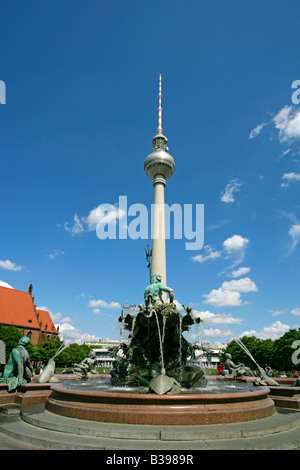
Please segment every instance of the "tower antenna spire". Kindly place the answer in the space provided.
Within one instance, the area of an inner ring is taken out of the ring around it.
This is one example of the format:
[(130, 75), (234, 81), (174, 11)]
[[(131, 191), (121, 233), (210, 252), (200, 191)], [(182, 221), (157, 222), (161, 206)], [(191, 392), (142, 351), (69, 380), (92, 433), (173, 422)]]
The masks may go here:
[(157, 134), (162, 134), (162, 113), (161, 100), (162, 96), (161, 89), (161, 74), (159, 74), (159, 100), (158, 117), (158, 125)]

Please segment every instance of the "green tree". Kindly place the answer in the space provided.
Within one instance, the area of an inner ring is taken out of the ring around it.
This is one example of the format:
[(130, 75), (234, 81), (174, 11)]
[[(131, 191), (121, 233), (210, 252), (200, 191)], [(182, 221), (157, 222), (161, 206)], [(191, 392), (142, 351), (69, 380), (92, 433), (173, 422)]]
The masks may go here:
[(30, 358), (31, 360), (36, 362), (40, 362), (40, 361), (45, 365), (48, 363), (49, 359), (53, 357), (60, 346), (63, 344), (62, 341), (57, 338), (53, 339), (48, 339), (36, 346), (31, 352), (29, 351)]
[(62, 353), (58, 355), (55, 361), (56, 361), (56, 365), (60, 367), (70, 367), (77, 363), (81, 362), (84, 359), (88, 356), (91, 349), (91, 347), (86, 345), (79, 345), (76, 343), (72, 343), (74, 344), (69, 345)]
[(296, 368), (295, 364), (293, 364), (292, 359), (292, 355), (294, 351), (292, 347), (293, 342), (300, 339), (300, 329), (296, 330), (297, 329), (291, 329), (279, 338), (274, 341), (274, 351), (273, 358), (272, 367), (276, 368), (282, 371), (292, 370)]
[(264, 368), (270, 364), (272, 368), (273, 367), (272, 362), (273, 355), (274, 341), (270, 339), (265, 339), (267, 340), (259, 340), (257, 347), (253, 354), (254, 357), (256, 361), (260, 366)]
[(22, 336), (21, 332), (14, 326), (8, 326), (0, 325), (0, 340), (4, 341), (4, 342), (6, 346), (6, 361), (8, 360), (11, 350), (16, 347), (18, 343)]

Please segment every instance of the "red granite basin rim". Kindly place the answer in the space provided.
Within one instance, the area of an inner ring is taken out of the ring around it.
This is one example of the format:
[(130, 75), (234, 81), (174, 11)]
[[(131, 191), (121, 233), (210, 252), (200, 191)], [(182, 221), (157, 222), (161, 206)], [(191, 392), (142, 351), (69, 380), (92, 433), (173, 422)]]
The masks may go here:
[(274, 402), (268, 396), (269, 388), (264, 386), (264, 389), (239, 393), (209, 394), (197, 394), (165, 395), (87, 391), (73, 390), (65, 388), (63, 384), (52, 384), (51, 389), (52, 393), (47, 399), (45, 406), (48, 411), (68, 417), (96, 421), (116, 423), (160, 425), (201, 425), (227, 423), (262, 418), (275, 412)]
[(90, 402), (123, 403), (160, 404), (160, 403), (181, 404), (219, 403), (229, 403), (260, 400), (268, 395), (270, 391), (268, 387), (264, 387), (263, 390), (234, 393), (206, 394), (191, 394), (169, 395), (141, 394), (136, 393), (100, 392), (88, 391), (72, 390), (65, 388), (63, 384), (53, 384), (51, 387), (53, 394), (63, 397), (67, 400), (77, 401), (77, 400)]

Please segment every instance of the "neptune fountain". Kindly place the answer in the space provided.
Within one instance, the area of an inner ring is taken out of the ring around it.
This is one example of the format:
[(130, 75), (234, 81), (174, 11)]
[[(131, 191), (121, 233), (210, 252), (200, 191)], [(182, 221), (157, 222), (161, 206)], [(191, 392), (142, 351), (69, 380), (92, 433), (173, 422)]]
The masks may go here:
[[(150, 284), (145, 290), (144, 294), (145, 306), (140, 303), (138, 315), (129, 314), (123, 319), (118, 319), (124, 322), (124, 328), (130, 331), (129, 343), (124, 342), (114, 350), (115, 356), (114, 368), (111, 372), (111, 381), (112, 385), (140, 386), (149, 387), (150, 392), (159, 394), (170, 393), (180, 393), (182, 387), (187, 388), (196, 387), (205, 387), (206, 383), (203, 370), (196, 366), (187, 365), (188, 358), (195, 358), (195, 349), (192, 344), (187, 341), (182, 334), (189, 329), (190, 325), (200, 323), (200, 318), (193, 318), (191, 306), (186, 308), (186, 313), (182, 316), (173, 300), (174, 296), (173, 290), (162, 283), (160, 275), (152, 275)], [(169, 303), (163, 302), (162, 292), (168, 292), (170, 299)]]

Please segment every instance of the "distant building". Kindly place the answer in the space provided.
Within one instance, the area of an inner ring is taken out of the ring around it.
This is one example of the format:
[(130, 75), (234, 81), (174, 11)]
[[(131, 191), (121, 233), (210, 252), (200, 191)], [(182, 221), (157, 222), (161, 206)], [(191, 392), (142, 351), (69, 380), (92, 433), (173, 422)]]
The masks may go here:
[(132, 314), (132, 313), (136, 315), (139, 311), (139, 307), (136, 305), (131, 305), (125, 304), (122, 309), (121, 315), (122, 317), (126, 317), (127, 314)]
[(105, 339), (99, 339), (95, 341), (91, 342), (86, 342), (83, 344), (94, 347), (91, 350), (96, 353), (97, 363), (98, 367), (109, 368), (110, 370), (113, 366), (114, 358), (110, 348), (116, 347), (120, 345), (120, 340), (112, 340), (107, 338)]
[(95, 352), (97, 360), (97, 364), (99, 368), (100, 367), (111, 369), (113, 366), (114, 358), (112, 355), (111, 351), (105, 348), (100, 348), (102, 349), (93, 349), (93, 352)]
[(59, 328), (55, 327), (48, 311), (44, 310), (38, 309), (34, 302), (34, 298), (32, 295), (33, 288), (31, 284), (27, 292), (25, 292), (6, 287), (0, 287), (0, 325), (7, 326), (14, 326), (19, 329), (23, 336), (29, 336), (32, 344), (37, 345), (50, 338), (53, 339), (59, 335)]
[(124, 321), (127, 315), (130, 314), (137, 315), (139, 311), (139, 307), (136, 305), (131, 305), (125, 304), (122, 309), (121, 314), (120, 336), (120, 337), (122, 341), (127, 340), (130, 332), (129, 331), (124, 329)]
[(102, 339), (100, 337), (100, 339), (93, 341), (88, 341), (83, 343), (88, 346), (93, 346), (96, 348), (102, 348), (107, 349), (111, 347), (115, 347), (119, 345), (120, 344), (120, 340), (112, 340), (108, 338)]
[(197, 349), (196, 348), (195, 353), (196, 358), (188, 362), (203, 367), (217, 368), (217, 367), (220, 362), (220, 356), (223, 351), (223, 347), (222, 347), (215, 345), (210, 345), (208, 341), (203, 341), (195, 344), (199, 346), (199, 347), (203, 346), (204, 347), (208, 350), (209, 357), (209, 361), (207, 355), (201, 349)]

